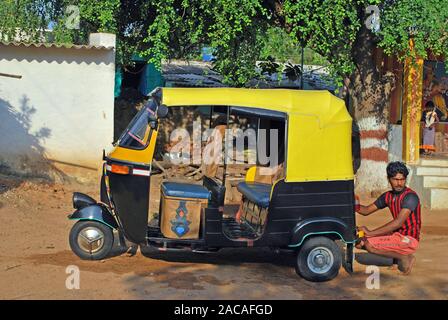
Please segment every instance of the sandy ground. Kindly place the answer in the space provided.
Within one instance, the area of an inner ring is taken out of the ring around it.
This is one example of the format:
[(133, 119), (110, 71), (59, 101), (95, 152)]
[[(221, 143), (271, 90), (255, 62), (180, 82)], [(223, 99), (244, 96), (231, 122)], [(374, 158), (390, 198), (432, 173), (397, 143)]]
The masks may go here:
[[(349, 275), (342, 267), (337, 278), (327, 283), (311, 283), (297, 276), (294, 270), (294, 256), (290, 254), (276, 253), (267, 249), (225, 249), (213, 254), (177, 253), (159, 253), (145, 250), (129, 257), (120, 248), (116, 248), (114, 257), (101, 261), (82, 261), (70, 251), (68, 240), (69, 231), (73, 223), (65, 217), (72, 212), (71, 199), (73, 191), (85, 192), (98, 198), (98, 188), (97, 184), (85, 185), (59, 185), (25, 181), (0, 175), (0, 299), (308, 299), (448, 299), (448, 255), (445, 250), (448, 245), (448, 211), (433, 211), (423, 210), (423, 227), (420, 248), (416, 254), (417, 262), (411, 275), (407, 277), (385, 267), (380, 267), (380, 289), (366, 289), (366, 281), (370, 274), (366, 274), (366, 266), (355, 263), (355, 274)], [(387, 209), (369, 218), (358, 218), (358, 225), (378, 226), (390, 219)], [(80, 289), (70, 289), (66, 287), (68, 266), (77, 266), (80, 271)], [(370, 199), (361, 197), (363, 203)]]

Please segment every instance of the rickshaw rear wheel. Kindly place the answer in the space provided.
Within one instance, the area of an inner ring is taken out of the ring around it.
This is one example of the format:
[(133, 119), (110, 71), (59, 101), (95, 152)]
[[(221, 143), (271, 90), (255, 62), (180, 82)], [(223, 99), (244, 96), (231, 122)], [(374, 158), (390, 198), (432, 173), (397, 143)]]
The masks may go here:
[(341, 251), (336, 243), (330, 238), (320, 236), (307, 239), (301, 247), (297, 255), (296, 264), (296, 272), (305, 279), (314, 282), (319, 282), (328, 281), (336, 277), (338, 274), (342, 261)]
[(114, 240), (113, 232), (111, 228), (97, 221), (78, 221), (72, 228), (70, 232), (69, 239), (70, 246), (73, 252), (82, 259), (87, 260), (100, 260), (106, 257), (110, 252), (112, 248)]

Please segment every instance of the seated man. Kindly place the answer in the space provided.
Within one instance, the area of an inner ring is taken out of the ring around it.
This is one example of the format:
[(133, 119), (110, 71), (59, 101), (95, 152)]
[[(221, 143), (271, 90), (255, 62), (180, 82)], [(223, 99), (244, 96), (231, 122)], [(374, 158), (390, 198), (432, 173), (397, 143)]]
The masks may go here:
[(392, 189), (384, 193), (373, 203), (367, 206), (358, 205), (356, 211), (363, 216), (367, 216), (383, 208), (388, 207), (392, 214), (393, 220), (382, 226), (374, 230), (370, 230), (364, 226), (360, 227), (359, 230), (363, 231), (365, 236), (355, 247), (362, 248), (371, 253), (396, 259), (398, 262), (399, 270), (406, 275), (410, 273), (415, 262), (414, 254), (419, 244), (421, 223), (420, 204), (419, 199), (416, 193), (405, 185), (408, 174), (408, 170), (405, 164), (401, 162), (390, 162), (387, 167), (387, 176)]

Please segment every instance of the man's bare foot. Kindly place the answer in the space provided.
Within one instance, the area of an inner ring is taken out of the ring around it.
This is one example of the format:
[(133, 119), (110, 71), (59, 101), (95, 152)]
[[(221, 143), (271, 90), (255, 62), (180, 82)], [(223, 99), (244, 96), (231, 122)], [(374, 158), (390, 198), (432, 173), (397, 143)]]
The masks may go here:
[(398, 265), (398, 269), (402, 272), (403, 275), (409, 275), (411, 272), (416, 260), (415, 256), (411, 254), (412, 255), (407, 256), (406, 258), (402, 259)]
[(415, 265), (416, 259), (414, 255), (410, 255), (410, 259), (409, 264), (407, 268), (403, 274), (405, 275), (409, 275), (411, 272), (414, 265)]
[(391, 266), (388, 267), (388, 270), (398, 270), (398, 266), (399, 260), (395, 258), (394, 258)]
[(390, 270), (395, 271), (393, 270), (398, 270), (399, 269), (398, 265), (394, 264), (390, 266), (386, 269)]
[(126, 254), (127, 257), (131, 257), (136, 255), (138, 249), (138, 245), (133, 245), (131, 246), (127, 249)]

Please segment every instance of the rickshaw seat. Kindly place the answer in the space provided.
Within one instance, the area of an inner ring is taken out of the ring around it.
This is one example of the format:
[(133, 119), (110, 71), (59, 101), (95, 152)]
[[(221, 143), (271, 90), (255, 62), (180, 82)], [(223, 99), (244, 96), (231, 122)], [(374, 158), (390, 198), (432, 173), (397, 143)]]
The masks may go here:
[(269, 207), (270, 196), (272, 185), (268, 184), (259, 183), (253, 182), (242, 182), (237, 185), (238, 191), (242, 193), (247, 199), (263, 208)]
[(185, 183), (171, 182), (162, 182), (162, 190), (165, 195), (171, 197), (189, 198), (204, 199), (210, 199), (211, 195), (211, 192), (201, 185)]

